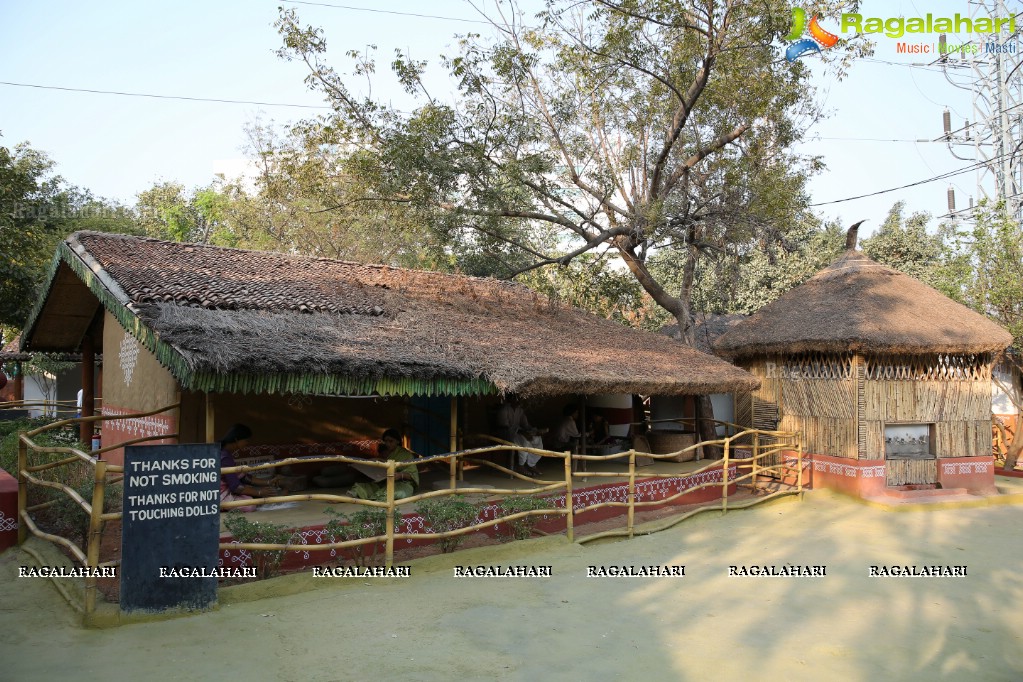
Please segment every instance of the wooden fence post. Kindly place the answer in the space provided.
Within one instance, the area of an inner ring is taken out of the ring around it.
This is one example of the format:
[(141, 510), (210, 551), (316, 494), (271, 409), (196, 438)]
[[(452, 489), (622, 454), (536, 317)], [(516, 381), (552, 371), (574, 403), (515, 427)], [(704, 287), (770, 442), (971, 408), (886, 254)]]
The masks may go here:
[(759, 432), (754, 432), (753, 436), (752, 451), (751, 485), (752, 491), (754, 494), (756, 492), (757, 472), (757, 464), (759, 456)]
[(803, 485), (803, 467), (802, 463), (803, 459), (803, 452), (801, 432), (796, 432), (797, 460), (798, 473), (797, 478), (797, 486), (801, 500), (804, 496)]
[(566, 494), (565, 498), (566, 512), (566, 523), (567, 537), (569, 542), (574, 542), (574, 514), (573, 491), (572, 480), (573, 476), (572, 469), (573, 460), (570, 452), (566, 450), (564, 463), (566, 486)]
[(635, 498), (635, 463), (636, 453), (633, 448), (629, 453), (629, 472), (628, 495), (628, 533), (630, 540), (633, 536), (634, 530)]
[(27, 458), (27, 446), (24, 440), (25, 436), (24, 433), (19, 433), (18, 450), (17, 478), (18, 482), (18, 494), (17, 541), (19, 545), (23, 544), (27, 539), (28, 527), (22, 516), (26, 514), (28, 493), (27, 489), (28, 483), (23, 474), (28, 465)]
[(94, 466), (94, 483), (92, 499), (92, 510), (90, 515), (86, 562), (87, 567), (91, 573), (85, 578), (85, 613), (91, 613), (95, 611), (97, 586), (97, 579), (94, 573), (99, 563), (99, 559), (103, 525), (102, 516), (104, 507), (106, 472), (107, 463), (99, 459)]
[(392, 460), (388, 462), (386, 484), (387, 517), (385, 521), (385, 568), (390, 569), (393, 563), (394, 541), (394, 533), (395, 489), (394, 491), (396, 462)]
[(722, 509), (723, 513), (727, 513), (728, 494), (728, 474), (730, 454), (731, 437), (725, 439), (724, 445), (723, 458), (722, 485)]

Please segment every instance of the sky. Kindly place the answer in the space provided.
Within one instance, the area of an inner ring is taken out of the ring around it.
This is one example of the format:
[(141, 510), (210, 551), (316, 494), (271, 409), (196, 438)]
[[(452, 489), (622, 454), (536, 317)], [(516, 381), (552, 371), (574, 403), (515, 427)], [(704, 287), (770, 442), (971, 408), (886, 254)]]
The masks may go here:
[[(305, 65), (277, 58), (280, 39), (273, 25), (280, 5), (297, 9), (302, 22), (324, 28), (330, 60), (339, 70), (346, 64), (345, 51), (376, 45), (380, 71), (385, 71), (396, 47), (436, 64), (440, 54), (453, 54), (459, 33), (488, 31), (477, 10), (465, 0), (436, 0), (428, 4), (412, 0), (289, 2), (278, 0), (190, 0), (145, 2), (118, 0), (90, 3), (55, 0), (0, 0), (0, 144), (8, 146), (25, 141), (49, 154), (66, 181), (127, 205), (142, 191), (160, 181), (177, 181), (188, 187), (206, 186), (219, 171), (233, 177), (244, 170), (245, 127), (256, 121), (288, 123), (324, 112), (322, 99), (304, 85)], [(908, 212), (925, 211), (936, 217), (947, 213), (946, 189), (955, 186), (958, 209), (978, 194), (975, 172), (856, 200), (847, 199), (911, 184), (972, 165), (953, 156), (941, 138), (943, 110), (950, 109), (953, 130), (973, 117), (970, 92), (953, 86), (928, 54), (898, 54), (895, 39), (879, 36), (872, 58), (855, 63), (845, 79), (836, 82), (815, 70), (816, 93), (831, 115), (808, 131), (799, 153), (821, 156), (827, 168), (810, 182), (810, 196), (818, 215), (846, 224), (865, 219), (867, 235), (880, 225), (894, 201), (904, 201)], [(968, 0), (928, 2), (924, 0), (866, 1), (860, 6), (862, 15), (878, 17), (969, 14)], [(53, 87), (264, 103), (239, 104), (78, 92)], [(382, 75), (373, 90), (402, 106), (403, 94)], [(912, 42), (937, 43), (934, 35), (904, 37)], [(838, 18), (822, 18), (822, 26), (837, 32)], [(1010, 12), (1023, 9), (1019, 0), (1007, 2)], [(974, 150), (960, 147), (957, 153), (971, 160)], [(964, 84), (963, 68), (952, 79)]]

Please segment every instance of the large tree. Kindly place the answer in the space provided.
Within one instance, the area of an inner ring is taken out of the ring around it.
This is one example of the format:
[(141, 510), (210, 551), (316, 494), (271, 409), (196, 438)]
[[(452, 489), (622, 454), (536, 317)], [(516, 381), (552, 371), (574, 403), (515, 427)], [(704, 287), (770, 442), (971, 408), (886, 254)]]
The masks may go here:
[(959, 221), (943, 225), (946, 249), (938, 277), (938, 285), (949, 295), (981, 313), (989, 316), (1012, 333), (1016, 350), (1023, 354), (1023, 227), (1018, 220), (1007, 214), (1003, 205), (993, 206), (982, 204), (968, 222)]
[[(816, 118), (807, 66), (783, 59), (781, 41), (789, 29), (789, 4), (776, 0), (752, 3), (735, 0), (596, 0), (589, 2), (552, 2), (535, 18), (523, 19), (514, 4), (498, 3), (492, 40), (473, 34), (461, 39), (459, 54), (444, 61), (458, 89), (452, 105), (434, 97), (425, 84), (426, 64), (398, 52), (391, 68), (419, 104), (408, 114), (361, 94), (328, 63), (322, 30), (301, 25), (294, 10), (283, 10), (277, 24), (285, 42), (280, 55), (307, 63), (309, 85), (329, 97), (334, 114), (310, 127), (328, 132), (371, 160), (373, 174), (361, 193), (336, 207), (377, 204), (407, 207), (449, 240), (490, 258), (484, 269), (508, 277), (545, 265), (566, 265), (587, 252), (611, 250), (653, 300), (678, 321), (683, 338), (691, 343), (691, 307), (695, 273), (701, 258), (735, 243), (750, 243), (766, 235), (781, 236), (795, 224), (804, 202), (804, 180), (813, 165), (790, 151), (805, 125)], [(652, 253), (676, 252), (681, 273), (670, 289), (648, 266)], [(373, 62), (367, 54), (349, 53), (356, 58), (356, 74), (373, 74)]]
[(0, 146), (0, 282), (0, 331), (20, 328), (36, 301), (47, 270), (58, 242), (75, 229), (89, 229), (105, 231), (133, 231), (133, 221), (130, 212), (118, 205), (95, 197), (87, 191), (69, 185), (53, 171), (54, 163), (42, 152), (24, 142), (11, 147)]

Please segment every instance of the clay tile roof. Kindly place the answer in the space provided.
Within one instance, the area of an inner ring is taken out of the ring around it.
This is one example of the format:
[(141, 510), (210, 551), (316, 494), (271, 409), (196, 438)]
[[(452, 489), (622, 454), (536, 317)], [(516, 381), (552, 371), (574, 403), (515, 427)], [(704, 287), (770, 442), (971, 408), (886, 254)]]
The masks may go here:
[(841, 257), (808, 280), (737, 324), (719, 338), (713, 347), (720, 355), (731, 358), (816, 351), (912, 354), (947, 353), (979, 353), (1000, 351), (1012, 343), (1012, 336), (998, 325), (910, 276), (872, 261), (859, 251), (847, 250)]
[(0, 349), (0, 362), (6, 362), (27, 361), (33, 357), (29, 354), (20, 352), (20, 333)]
[(80, 233), (78, 240), (120, 285), (134, 304), (164, 303), (221, 310), (249, 310), (380, 314), (380, 298), (355, 275), (366, 266), (325, 259), (291, 257), (281, 254), (167, 242), (146, 238), (114, 236), (98, 233)]

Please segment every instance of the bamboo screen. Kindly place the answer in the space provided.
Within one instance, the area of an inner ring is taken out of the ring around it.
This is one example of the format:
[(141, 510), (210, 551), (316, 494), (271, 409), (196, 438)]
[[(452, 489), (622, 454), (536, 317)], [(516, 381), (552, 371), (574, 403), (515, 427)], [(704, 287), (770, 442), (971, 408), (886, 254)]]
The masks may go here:
[[(881, 459), (885, 457), (884, 427), (887, 422), (935, 423), (935, 450), (938, 457), (980, 456), (990, 451), (991, 357), (986, 355), (875, 356), (858, 360), (851, 354), (809, 353), (782, 358), (761, 359), (750, 363), (747, 369), (761, 380), (762, 386), (751, 395), (751, 418), (741, 424), (803, 432), (806, 451), (848, 458)], [(923, 473), (906, 471), (896, 477), (916, 478)]]
[(900, 486), (910, 484), (929, 484), (937, 481), (937, 459), (926, 459), (922, 460), (889, 460), (886, 467), (886, 483), (890, 486)]
[[(939, 358), (932, 357), (933, 364), (927, 365), (924, 358), (898, 359), (886, 365), (876, 358), (866, 359), (866, 380), (863, 387), (862, 422), (866, 435), (863, 457), (870, 459), (884, 458), (884, 425), (893, 422), (935, 424), (935, 452), (937, 457), (983, 456), (990, 452), (991, 389), (990, 384), (990, 364), (971, 363), (952, 355)], [(881, 379), (877, 377), (905, 377)]]

